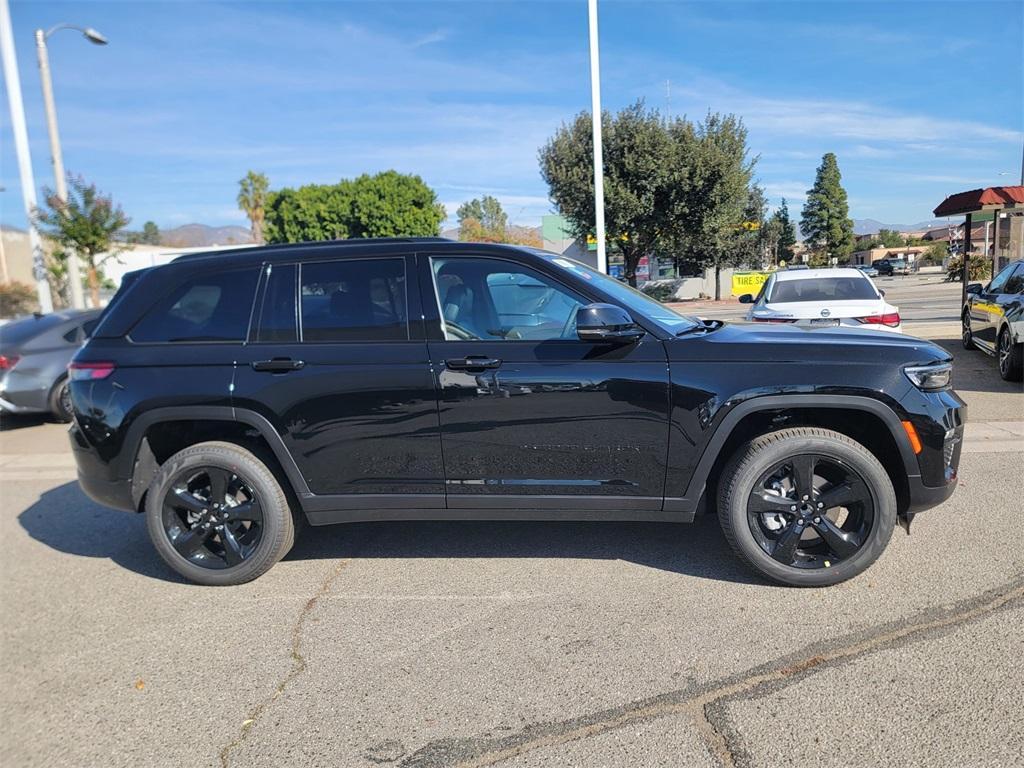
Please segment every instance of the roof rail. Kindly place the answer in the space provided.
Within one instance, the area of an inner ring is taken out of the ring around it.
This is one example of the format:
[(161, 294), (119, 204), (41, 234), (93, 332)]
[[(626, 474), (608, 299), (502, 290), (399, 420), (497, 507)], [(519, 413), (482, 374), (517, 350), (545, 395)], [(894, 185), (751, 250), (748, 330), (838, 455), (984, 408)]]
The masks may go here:
[(313, 246), (352, 246), (382, 244), (407, 244), (441, 242), (455, 242), (449, 238), (441, 237), (381, 237), (377, 238), (359, 238), (262, 245), (245, 248), (218, 249), (214, 248), (205, 251), (180, 255), (172, 260), (175, 262), (228, 254), (233, 255), (242, 255), (255, 252), (275, 251), (288, 250)]

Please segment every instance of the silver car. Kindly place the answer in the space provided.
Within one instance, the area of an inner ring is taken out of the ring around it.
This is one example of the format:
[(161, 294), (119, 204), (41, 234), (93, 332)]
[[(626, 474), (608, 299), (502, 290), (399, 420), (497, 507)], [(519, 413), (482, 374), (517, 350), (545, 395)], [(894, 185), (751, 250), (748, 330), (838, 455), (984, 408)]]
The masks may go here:
[(15, 413), (49, 413), (59, 420), (66, 422), (71, 420), (70, 403), (67, 388), (67, 367), (73, 356), (89, 336), (97, 323), (101, 310), (62, 310), (47, 314), (36, 314), (13, 320), (0, 326), (0, 414)]

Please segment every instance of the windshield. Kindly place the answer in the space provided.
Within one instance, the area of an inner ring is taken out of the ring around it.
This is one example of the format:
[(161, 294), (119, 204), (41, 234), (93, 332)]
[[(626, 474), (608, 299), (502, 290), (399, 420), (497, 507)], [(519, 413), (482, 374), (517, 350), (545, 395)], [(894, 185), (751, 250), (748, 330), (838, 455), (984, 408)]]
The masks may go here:
[(871, 282), (865, 278), (859, 277), (827, 277), (796, 280), (777, 280), (772, 288), (768, 298), (768, 303), (816, 302), (824, 301), (875, 300), (878, 296)]
[(545, 252), (538, 252), (553, 264), (594, 284), (628, 309), (633, 310), (654, 321), (668, 332), (676, 334), (680, 331), (700, 326), (694, 319), (679, 315), (656, 300), (620, 281), (579, 262)]

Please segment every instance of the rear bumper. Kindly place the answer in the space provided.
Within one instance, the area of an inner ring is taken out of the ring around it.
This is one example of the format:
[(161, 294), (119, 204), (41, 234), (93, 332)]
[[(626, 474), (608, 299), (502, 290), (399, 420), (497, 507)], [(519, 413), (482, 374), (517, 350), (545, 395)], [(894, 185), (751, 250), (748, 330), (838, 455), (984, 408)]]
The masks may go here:
[(77, 424), (73, 423), (68, 433), (74, 458), (76, 462), (78, 481), (81, 488), (91, 499), (102, 505), (116, 509), (132, 512), (137, 511), (131, 492), (131, 479), (110, 478), (108, 465), (103, 463), (81, 435)]
[(0, 396), (0, 412), (4, 413), (19, 414), (25, 414), (45, 412), (45, 409), (35, 407), (18, 405)]

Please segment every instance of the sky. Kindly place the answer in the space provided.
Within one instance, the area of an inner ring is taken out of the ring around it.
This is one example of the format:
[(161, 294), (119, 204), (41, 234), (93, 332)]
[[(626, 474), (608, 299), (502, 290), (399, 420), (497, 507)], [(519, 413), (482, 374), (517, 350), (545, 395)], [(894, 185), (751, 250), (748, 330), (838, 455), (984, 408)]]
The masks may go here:
[[(239, 179), (251, 168), (268, 174), (272, 188), (323, 183), (389, 169), (418, 174), (436, 191), (453, 221), (459, 203), (486, 193), (500, 199), (514, 224), (535, 225), (553, 209), (538, 167), (537, 150), (562, 122), (591, 107), (586, 2), (204, 2), (13, 2), (11, 9), (36, 182), (39, 187), (53, 183), (32, 30), (66, 22), (97, 28), (111, 41), (107, 47), (93, 46), (72, 30), (57, 31), (48, 42), (66, 167), (113, 195), (138, 228), (148, 219), (165, 229), (188, 223), (248, 224), (235, 203)], [(853, 216), (901, 225), (925, 221), (944, 196), (964, 189), (1020, 182), (1024, 130), (1024, 2), (952, 2), (619, 2), (600, 0), (602, 98), (604, 108), (615, 111), (639, 99), (667, 114), (701, 118), (710, 110), (743, 117), (757, 174), (773, 206), (784, 196), (797, 216), (823, 152), (836, 152)], [(25, 224), (5, 90), (0, 113), (0, 222), (21, 227)]]

